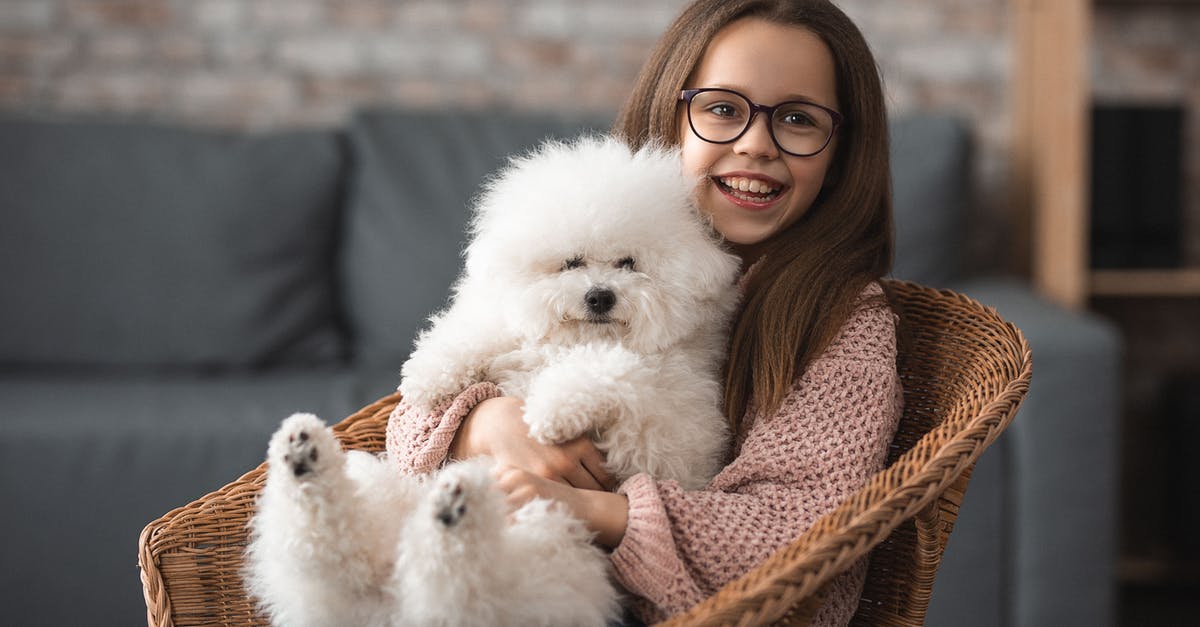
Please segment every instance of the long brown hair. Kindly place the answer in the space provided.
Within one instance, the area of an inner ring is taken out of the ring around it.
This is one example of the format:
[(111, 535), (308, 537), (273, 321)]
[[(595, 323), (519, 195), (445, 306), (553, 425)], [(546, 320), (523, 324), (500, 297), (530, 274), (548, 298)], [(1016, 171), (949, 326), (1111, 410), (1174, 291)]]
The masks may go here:
[(891, 271), (893, 238), (887, 120), (881, 81), (876, 63), (861, 32), (843, 12), (826, 0), (698, 0), (685, 8), (653, 49), (615, 123), (613, 131), (638, 147), (650, 140), (679, 145), (679, 96), (713, 38), (722, 27), (745, 16), (808, 29), (823, 39), (834, 57), (838, 101), (844, 118), (825, 185), (809, 209), (796, 223), (771, 239), (748, 281), (743, 309), (734, 324), (725, 372), (724, 412), (735, 425), (750, 407), (769, 415), (778, 409), (795, 380), (835, 338), (866, 285)]

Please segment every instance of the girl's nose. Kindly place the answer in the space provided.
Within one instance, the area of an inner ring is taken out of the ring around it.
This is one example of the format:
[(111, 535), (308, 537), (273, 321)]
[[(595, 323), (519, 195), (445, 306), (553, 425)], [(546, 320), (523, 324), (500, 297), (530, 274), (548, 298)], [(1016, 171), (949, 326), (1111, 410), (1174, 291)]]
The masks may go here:
[(733, 148), (736, 153), (757, 158), (777, 158), (779, 154), (778, 148), (771, 136), (769, 126), (771, 117), (756, 113), (751, 121), (750, 126), (734, 144)]

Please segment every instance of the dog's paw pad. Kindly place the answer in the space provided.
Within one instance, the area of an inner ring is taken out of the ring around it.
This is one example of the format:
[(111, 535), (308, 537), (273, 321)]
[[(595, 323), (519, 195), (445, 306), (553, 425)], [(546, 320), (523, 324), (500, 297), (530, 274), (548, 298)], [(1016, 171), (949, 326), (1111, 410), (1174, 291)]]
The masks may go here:
[(467, 488), (461, 480), (456, 478), (438, 482), (434, 490), (433, 499), (433, 510), (435, 519), (447, 528), (454, 527), (467, 513)]
[(302, 481), (310, 479), (326, 467), (338, 450), (338, 445), (336, 440), (320, 420), (309, 414), (296, 414), (285, 420), (272, 439), (270, 449), (269, 460), (272, 465), (288, 469), (288, 473), (297, 480)]
[(284, 461), (291, 469), (294, 475), (298, 478), (310, 473), (319, 459), (319, 450), (310, 444), (310, 438), (308, 432), (302, 431), (289, 437), (289, 452), (284, 454)]
[(495, 480), (492, 474), (493, 464), (489, 459), (480, 458), (475, 460), (456, 462), (441, 469), (430, 483), (424, 506), (428, 519), (441, 529), (450, 530), (460, 526), (466, 517), (471, 517), (475, 522), (471, 525), (487, 524), (498, 514), (501, 519), (505, 508), (503, 495), (495, 487)]

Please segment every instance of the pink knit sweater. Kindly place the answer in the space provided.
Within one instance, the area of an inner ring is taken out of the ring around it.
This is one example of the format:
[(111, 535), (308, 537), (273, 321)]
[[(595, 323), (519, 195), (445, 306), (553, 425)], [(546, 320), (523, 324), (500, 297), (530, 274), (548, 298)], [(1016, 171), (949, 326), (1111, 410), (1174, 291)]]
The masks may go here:
[[(880, 300), (882, 289), (873, 283), (860, 296), (860, 304), (828, 348), (795, 383), (778, 412), (768, 417), (749, 412), (740, 425), (732, 462), (702, 491), (686, 492), (672, 481), (657, 481), (644, 474), (633, 476), (618, 488), (629, 498), (629, 522), (622, 542), (610, 556), (619, 581), (635, 596), (635, 611), (649, 623), (686, 610), (746, 572), (798, 536), (882, 469), (901, 413), (901, 388), (895, 365), (895, 316)], [(468, 388), (444, 406), (425, 416), (401, 404), (392, 415), (387, 430), (387, 450), (405, 471), (417, 472), (433, 471), (446, 460), (450, 443), (463, 419), (478, 402), (501, 394), (495, 384), (481, 383)], [(867, 568), (864, 560), (837, 579), (814, 624), (845, 625), (854, 612)]]

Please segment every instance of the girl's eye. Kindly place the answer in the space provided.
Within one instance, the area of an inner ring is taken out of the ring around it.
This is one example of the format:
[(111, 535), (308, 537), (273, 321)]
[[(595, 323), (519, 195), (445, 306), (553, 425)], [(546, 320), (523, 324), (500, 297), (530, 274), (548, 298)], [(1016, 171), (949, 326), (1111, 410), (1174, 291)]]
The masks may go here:
[(562, 266), (562, 270), (569, 270), (584, 267), (585, 263), (582, 257), (577, 255), (565, 261)]
[(809, 115), (802, 113), (796, 112), (786, 115), (783, 119), (784, 123), (789, 125), (804, 126), (816, 126), (814, 121)]
[(727, 118), (734, 118), (739, 117), (739, 113), (736, 107), (730, 104), (722, 103), (709, 106), (707, 110), (710, 113), (718, 117)]
[(633, 270), (635, 266), (635, 261), (633, 257), (624, 257), (616, 262), (616, 267), (627, 270)]

